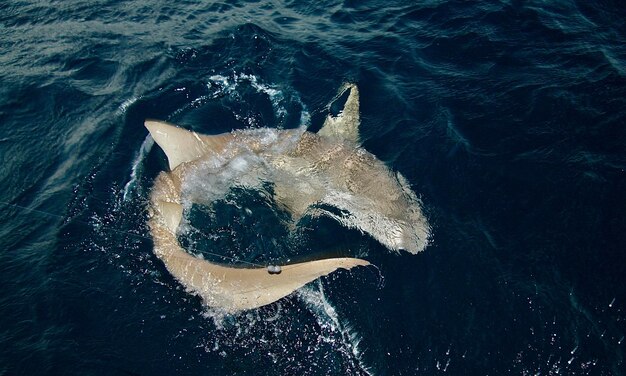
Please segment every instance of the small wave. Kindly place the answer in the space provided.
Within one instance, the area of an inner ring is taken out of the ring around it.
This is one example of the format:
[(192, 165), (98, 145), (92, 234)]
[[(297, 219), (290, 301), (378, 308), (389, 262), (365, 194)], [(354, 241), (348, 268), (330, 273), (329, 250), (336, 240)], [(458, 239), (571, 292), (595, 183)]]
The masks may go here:
[(326, 342), (335, 343), (334, 333), (339, 333), (340, 337), (340, 346), (339, 350), (346, 355), (351, 354), (356, 362), (356, 365), (366, 374), (372, 376), (373, 372), (370, 367), (364, 364), (362, 357), (362, 352), (359, 347), (361, 340), (360, 335), (348, 324), (344, 324), (340, 321), (339, 316), (334, 308), (328, 300), (325, 295), (322, 284), (318, 280), (317, 288), (307, 287), (302, 288), (297, 291), (298, 296), (314, 314), (322, 331), (322, 337)]
[(600, 51), (605, 58), (608, 63), (622, 76), (626, 76), (626, 64), (615, 55), (613, 51), (608, 48), (601, 48)]
[(136, 185), (136, 181), (138, 180), (138, 176), (141, 163), (149, 152), (154, 144), (154, 141), (148, 133), (141, 146), (139, 151), (136, 155), (134, 160), (133, 160), (131, 172), (129, 180), (125, 186), (123, 192), (123, 201), (127, 201), (128, 198)]
[[(206, 92), (192, 99), (181, 107), (172, 112), (170, 117), (175, 117), (185, 112), (191, 108), (198, 108), (206, 104), (210, 101), (223, 97), (227, 97), (231, 100), (236, 101), (240, 101), (240, 94), (237, 90), (242, 83), (246, 83), (258, 93), (267, 96), (272, 107), (273, 112), (277, 120), (277, 127), (282, 128), (287, 120), (289, 113), (287, 107), (290, 103), (298, 105), (302, 108), (301, 119), (309, 124), (310, 122), (310, 116), (306, 113), (305, 106), (297, 95), (293, 98), (288, 98), (283, 91), (272, 84), (263, 83), (261, 79), (254, 75), (234, 72), (232, 75), (226, 75), (216, 74), (209, 76), (206, 85)], [(255, 121), (246, 114), (235, 113), (231, 114), (238, 120), (248, 124), (251, 127), (255, 127)], [(180, 87), (173, 90), (176, 91), (186, 91), (188, 87)]]
[(284, 100), (284, 96), (282, 91), (270, 86), (266, 84), (260, 83), (256, 76), (250, 75), (241, 74), (240, 78), (244, 79), (249, 80), (251, 86), (255, 88), (258, 92), (265, 93), (269, 98), (271, 102), (276, 113), (277, 117), (282, 118), (287, 114), (287, 112), (283, 104)]
[(125, 114), (130, 106), (131, 106), (141, 98), (142, 97), (133, 97), (124, 101), (118, 108), (118, 114), (120, 115)]
[(276, 88), (275, 86), (261, 82), (257, 76), (251, 74), (235, 73), (232, 77), (228, 77), (221, 75), (214, 75), (209, 78), (209, 82), (207, 85), (209, 89), (218, 88), (218, 94), (226, 94), (233, 93), (239, 84), (244, 81), (249, 83), (256, 91), (267, 95), (271, 103), (277, 118), (282, 119), (288, 114), (284, 104), (285, 98), (283, 91)]

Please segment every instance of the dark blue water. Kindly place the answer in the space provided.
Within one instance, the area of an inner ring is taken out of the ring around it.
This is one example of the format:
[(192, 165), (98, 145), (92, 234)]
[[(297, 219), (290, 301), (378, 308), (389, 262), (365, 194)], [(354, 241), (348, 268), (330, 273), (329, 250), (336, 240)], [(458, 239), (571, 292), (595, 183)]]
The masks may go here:
[[(625, 375), (626, 282), (626, 7), (619, 1), (485, 1), (481, 2), (297, 1), (208, 2), (11, 0), (0, 3), (0, 201), (0, 375), (435, 375)], [(233, 316), (217, 317), (178, 284), (154, 255), (146, 226), (147, 196), (155, 175), (167, 167), (164, 154), (151, 145), (142, 121), (147, 118), (165, 119), (208, 134), (251, 127), (297, 127), (303, 120), (318, 130), (326, 113), (326, 104), (347, 80), (360, 85), (363, 146), (409, 179), (433, 226), (433, 242), (421, 255), (393, 255), (370, 238), (326, 220), (312, 223), (310, 243), (292, 252), (283, 229), (271, 227), (263, 217), (231, 227), (233, 242), (221, 244), (225, 255), (236, 255), (249, 247), (245, 257), (306, 257), (318, 251), (362, 256), (379, 267), (338, 273), (268, 307)], [(278, 240), (245, 243), (253, 230)], [(25, 210), (6, 203), (57, 215)]]

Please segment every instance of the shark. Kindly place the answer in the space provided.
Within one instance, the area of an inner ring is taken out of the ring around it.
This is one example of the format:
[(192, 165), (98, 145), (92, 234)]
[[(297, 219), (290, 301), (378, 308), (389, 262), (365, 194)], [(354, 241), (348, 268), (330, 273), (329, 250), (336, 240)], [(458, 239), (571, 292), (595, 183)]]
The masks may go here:
[(302, 126), (296, 129), (278, 129), (262, 128), (238, 130), (216, 135), (201, 134), (158, 120), (145, 120), (145, 126), (153, 139), (165, 153), (170, 171), (162, 171), (156, 178), (150, 193), (148, 224), (154, 245), (154, 252), (172, 275), (190, 291), (200, 296), (207, 306), (232, 313), (253, 309), (275, 302), (314, 280), (338, 270), (370, 265), (367, 260), (347, 257), (328, 258), (279, 266), (247, 267), (218, 264), (195, 256), (183, 249), (177, 238), (186, 205), (197, 203), (208, 205), (225, 197), (234, 186), (262, 190), (270, 182), (272, 199), (279, 208), (289, 213), (295, 225), (304, 216), (328, 216), (343, 225), (369, 235), (393, 252), (405, 251), (414, 254), (423, 250), (429, 242), (430, 227), (421, 207), (421, 202), (400, 173), (393, 171), (361, 146), (359, 131), (360, 122), (359, 91), (355, 84), (344, 84), (335, 98), (349, 93), (342, 110), (336, 115), (328, 114), (321, 129), (315, 133)]

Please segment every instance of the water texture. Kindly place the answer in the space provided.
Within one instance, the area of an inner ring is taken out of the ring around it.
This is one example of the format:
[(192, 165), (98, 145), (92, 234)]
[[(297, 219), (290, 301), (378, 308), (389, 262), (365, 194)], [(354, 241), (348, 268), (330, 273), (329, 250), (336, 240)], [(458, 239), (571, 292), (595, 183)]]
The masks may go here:
[[(216, 2), (11, 0), (0, 3), (0, 264), (0, 375), (503, 375), (624, 375), (626, 324), (626, 22), (626, 7), (619, 1), (284, 1)], [(154, 177), (168, 166), (165, 156), (146, 134), (145, 118), (163, 119), (209, 135), (247, 128), (320, 128), (339, 87), (349, 81), (360, 88), (363, 147), (402, 175), (421, 200), (434, 233), (429, 246), (419, 255), (389, 253), (376, 240), (327, 218), (303, 218), (296, 236), (272, 201), (245, 189), (234, 189), (213, 206), (188, 209), (183, 242), (193, 253), (225, 263), (223, 256), (250, 262), (281, 262), (330, 256), (363, 257), (377, 266), (333, 274), (270, 306), (232, 316), (209, 310), (172, 278), (154, 255), (146, 224), (148, 196)]]

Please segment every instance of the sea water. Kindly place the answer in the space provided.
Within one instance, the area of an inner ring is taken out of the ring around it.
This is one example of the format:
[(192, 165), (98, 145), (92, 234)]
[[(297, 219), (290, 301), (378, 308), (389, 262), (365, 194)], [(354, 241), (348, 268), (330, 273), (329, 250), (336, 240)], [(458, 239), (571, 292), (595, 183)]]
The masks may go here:
[[(619, 1), (316, 1), (237, 1), (215, 2), (9, 0), (0, 3), (0, 184), (0, 375), (503, 375), (624, 375), (626, 320), (626, 216), (626, 8)], [(172, 278), (154, 254), (146, 225), (148, 196), (154, 177), (168, 166), (163, 152), (152, 143), (142, 122), (148, 118), (166, 120), (207, 135), (243, 129), (319, 129), (340, 86), (349, 81), (360, 86), (362, 146), (404, 177), (423, 203), (434, 234), (430, 245), (420, 255), (394, 254), (367, 236), (327, 218), (304, 218), (297, 237), (268, 197), (248, 190), (232, 190), (211, 207), (189, 208), (187, 245), (200, 256), (206, 248), (244, 261), (285, 263), (289, 260), (334, 255), (364, 257), (377, 268), (344, 270), (315, 282), (272, 305), (230, 316), (211, 311)]]

